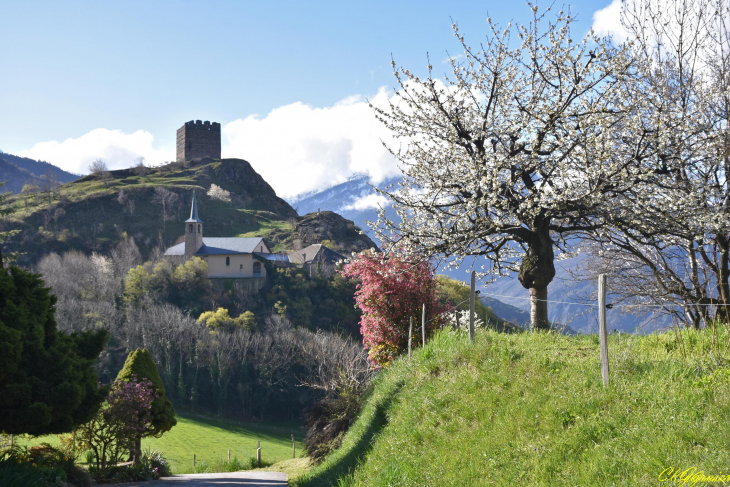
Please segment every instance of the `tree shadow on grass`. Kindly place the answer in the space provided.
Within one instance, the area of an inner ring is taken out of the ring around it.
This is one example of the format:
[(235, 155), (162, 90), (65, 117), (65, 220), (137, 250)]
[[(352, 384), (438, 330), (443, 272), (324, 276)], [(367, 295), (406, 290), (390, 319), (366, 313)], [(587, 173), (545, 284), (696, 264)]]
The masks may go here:
[(389, 393), (379, 400), (374, 412), (356, 444), (345, 453), (332, 462), (327, 462), (321, 471), (316, 471), (296, 483), (296, 487), (315, 487), (336, 485), (337, 479), (352, 474), (365, 454), (372, 449), (374, 437), (387, 425), (387, 414), (395, 397), (406, 381), (398, 381)]

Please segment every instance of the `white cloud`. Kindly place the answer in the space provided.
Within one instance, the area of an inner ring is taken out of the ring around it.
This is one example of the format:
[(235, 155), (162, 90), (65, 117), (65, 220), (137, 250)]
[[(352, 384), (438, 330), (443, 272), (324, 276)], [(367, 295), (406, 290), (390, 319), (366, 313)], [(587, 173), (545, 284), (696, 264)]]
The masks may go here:
[(157, 150), (152, 147), (154, 137), (151, 133), (141, 130), (130, 134), (126, 134), (119, 130), (110, 130), (103, 128), (97, 128), (75, 139), (69, 138), (62, 142), (54, 141), (40, 142), (30, 149), (19, 153), (18, 155), (34, 159), (47, 161), (67, 171), (79, 174), (87, 174), (89, 164), (98, 157), (105, 161), (110, 169), (120, 169), (134, 166), (138, 157), (144, 157), (148, 165), (155, 165), (175, 159), (174, 150)]
[(598, 36), (612, 36), (615, 41), (620, 42), (624, 41), (628, 38), (628, 34), (621, 24), (621, 18), (622, 0), (612, 0), (611, 4), (604, 8), (593, 13), (593, 23), (592, 28)]
[(385, 208), (391, 204), (391, 201), (386, 197), (384, 195), (372, 193), (357, 199), (352, 203), (347, 205), (342, 208), (344, 210), (355, 210), (360, 211), (370, 209), (374, 209)]
[[(390, 142), (389, 135), (383, 124), (376, 120), (373, 111), (361, 96), (350, 96), (331, 107), (315, 108), (299, 102), (276, 108), (263, 118), (254, 115), (231, 122), (223, 126), (223, 157), (244, 159), (250, 162), (255, 170), (270, 184), (280, 196), (291, 197), (301, 193), (319, 189), (343, 182), (356, 173), (368, 174), (373, 184), (399, 173), (395, 160), (381, 144), (381, 139)], [(371, 101), (376, 106), (387, 106), (388, 95), (383, 88)]]

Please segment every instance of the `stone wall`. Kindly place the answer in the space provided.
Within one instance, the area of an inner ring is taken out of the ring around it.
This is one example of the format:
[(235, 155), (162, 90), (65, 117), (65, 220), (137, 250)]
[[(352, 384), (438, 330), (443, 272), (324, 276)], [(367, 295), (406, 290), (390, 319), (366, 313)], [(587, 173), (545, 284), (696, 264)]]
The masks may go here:
[(186, 122), (177, 132), (177, 161), (182, 161), (209, 157), (215, 159), (221, 159), (221, 129), (219, 123), (206, 121), (197, 120)]

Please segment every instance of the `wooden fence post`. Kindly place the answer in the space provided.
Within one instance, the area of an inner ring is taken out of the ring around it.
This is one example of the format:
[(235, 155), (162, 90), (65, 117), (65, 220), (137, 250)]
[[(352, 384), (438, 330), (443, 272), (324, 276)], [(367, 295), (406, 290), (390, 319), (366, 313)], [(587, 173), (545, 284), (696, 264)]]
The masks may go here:
[(600, 274), (598, 280), (599, 336), (601, 365), (603, 382), (604, 386), (608, 386), (609, 382), (609, 369), (608, 358), (607, 335), (606, 310), (606, 278), (605, 274)]
[(295, 439), (293, 433), (291, 436), (292, 440), (293, 454), (293, 458), (296, 458), (296, 454)]
[(412, 336), (413, 322), (413, 318), (411, 315), (410, 320), (409, 330), (408, 341), (408, 354), (409, 360), (411, 356)]
[(257, 452), (257, 464), (258, 468), (261, 468), (261, 453), (260, 440), (258, 441)]
[(232, 450), (228, 449), (228, 463), (230, 463), (231, 457), (231, 451)]
[(422, 309), (422, 346), (425, 347), (426, 331), (425, 332), (426, 318), (426, 309), (425, 304), (424, 302)]
[(475, 294), (476, 274), (473, 270), (471, 274), (470, 299), (470, 303), (469, 326), (469, 332), (470, 342), (474, 343), (474, 332), (475, 310)]
[(195, 469), (196, 463), (196, 455), (194, 454), (193, 465)]

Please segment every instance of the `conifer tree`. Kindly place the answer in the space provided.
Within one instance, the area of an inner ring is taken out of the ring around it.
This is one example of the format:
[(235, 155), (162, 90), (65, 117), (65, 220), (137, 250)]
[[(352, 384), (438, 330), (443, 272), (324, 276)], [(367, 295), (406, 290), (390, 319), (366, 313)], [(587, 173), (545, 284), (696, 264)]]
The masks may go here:
[(129, 354), (122, 369), (116, 379), (128, 381), (134, 376), (138, 380), (149, 380), (158, 397), (152, 402), (150, 428), (135, 440), (135, 450), (132, 455), (132, 459), (136, 464), (139, 458), (141, 438), (150, 436), (159, 437), (176, 425), (175, 411), (171, 402), (165, 395), (165, 388), (157, 367), (147, 349), (137, 349)]
[(56, 300), (39, 276), (15, 267), (0, 270), (0, 430), (6, 433), (39, 435), (72, 431), (75, 426), (89, 421), (97, 411), (105, 396), (105, 390), (98, 387), (98, 378), (93, 369), (93, 363), (102, 351), (109, 334), (105, 330), (91, 331), (67, 335), (57, 330), (54, 307)]

